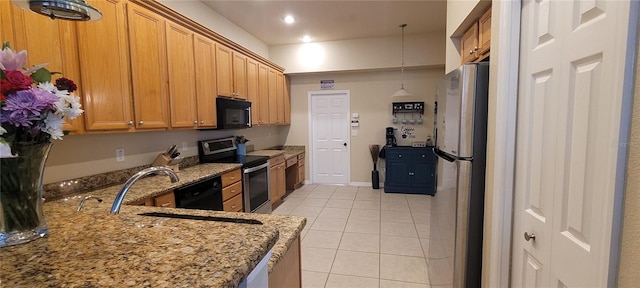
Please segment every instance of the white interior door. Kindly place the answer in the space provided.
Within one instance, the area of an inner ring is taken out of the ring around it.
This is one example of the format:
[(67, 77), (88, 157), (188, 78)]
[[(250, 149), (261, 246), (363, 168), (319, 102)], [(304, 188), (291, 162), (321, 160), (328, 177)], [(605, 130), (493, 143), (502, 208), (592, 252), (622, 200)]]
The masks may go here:
[(349, 110), (350, 112), (349, 91), (319, 91), (317, 92), (309, 92), (310, 114), (311, 115), (310, 124), (311, 146), (312, 152), (311, 167), (312, 179), (314, 183), (323, 184), (348, 184), (350, 180), (350, 134), (349, 136), (350, 123)]
[[(624, 173), (616, 169), (620, 126), (623, 81), (628, 27), (629, 1), (568, 1), (526, 0), (522, 4), (519, 86), (517, 124), (512, 273), (512, 287), (606, 287), (608, 278), (616, 173)], [(525, 241), (525, 233), (536, 236)]]

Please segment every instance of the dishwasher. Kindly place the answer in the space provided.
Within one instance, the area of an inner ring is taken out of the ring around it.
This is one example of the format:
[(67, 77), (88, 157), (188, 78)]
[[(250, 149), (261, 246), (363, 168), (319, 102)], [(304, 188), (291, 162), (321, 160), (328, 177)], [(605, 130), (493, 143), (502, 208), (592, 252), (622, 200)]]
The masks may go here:
[(176, 205), (177, 208), (208, 210), (223, 211), (222, 186), (221, 179), (221, 176), (216, 176), (203, 179), (187, 185), (179, 187), (174, 190)]

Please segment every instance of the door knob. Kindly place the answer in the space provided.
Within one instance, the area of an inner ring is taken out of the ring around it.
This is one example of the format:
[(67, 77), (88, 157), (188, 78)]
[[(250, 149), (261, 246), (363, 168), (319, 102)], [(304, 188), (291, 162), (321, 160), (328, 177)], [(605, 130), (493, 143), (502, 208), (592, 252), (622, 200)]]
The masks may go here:
[(347, 147), (347, 143), (343, 143), (343, 146)]
[(534, 240), (535, 242), (535, 234), (533, 233), (530, 234), (526, 232), (524, 232), (524, 237), (526, 241)]

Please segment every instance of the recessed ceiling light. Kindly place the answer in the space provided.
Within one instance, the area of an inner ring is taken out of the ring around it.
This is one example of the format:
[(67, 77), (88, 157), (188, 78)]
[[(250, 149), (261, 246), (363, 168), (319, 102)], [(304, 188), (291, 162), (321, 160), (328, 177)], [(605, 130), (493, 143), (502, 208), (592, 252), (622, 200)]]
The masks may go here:
[(289, 15), (285, 16), (284, 19), (285, 23), (290, 24), (294, 23), (295, 22), (295, 18), (293, 16)]
[(301, 40), (306, 43), (311, 42), (312, 38), (308, 35), (306, 35), (302, 37)]

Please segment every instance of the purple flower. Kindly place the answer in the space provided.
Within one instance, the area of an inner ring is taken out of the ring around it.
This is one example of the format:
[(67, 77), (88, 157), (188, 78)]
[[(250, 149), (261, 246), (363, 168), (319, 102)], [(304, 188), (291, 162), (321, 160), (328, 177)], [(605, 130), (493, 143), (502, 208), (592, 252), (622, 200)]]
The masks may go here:
[(0, 122), (7, 122), (17, 127), (21, 126), (28, 127), (33, 125), (33, 121), (37, 121), (41, 119), (41, 114), (49, 110), (56, 109), (54, 104), (58, 99), (58, 97), (47, 91), (33, 88), (31, 89), (19, 91), (14, 94), (6, 96), (5, 105), (0, 112)]

